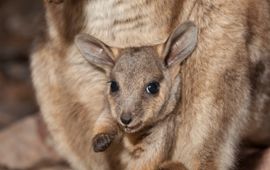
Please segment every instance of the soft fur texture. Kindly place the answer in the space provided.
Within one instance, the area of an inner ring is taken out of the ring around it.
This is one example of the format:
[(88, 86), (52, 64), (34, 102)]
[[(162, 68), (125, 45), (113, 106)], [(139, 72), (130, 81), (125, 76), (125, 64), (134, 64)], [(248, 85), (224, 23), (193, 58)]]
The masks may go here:
[(181, 114), (178, 118), (173, 149), (170, 156), (172, 161), (181, 161), (188, 169), (227, 170), (235, 165), (237, 148), (241, 139), (254, 143), (268, 145), (270, 141), (269, 126), (270, 115), (269, 110), (270, 82), (270, 9), (269, 0), (256, 1), (252, 0), (214, 0), (170, 0), (166, 1), (146, 0), (129, 1), (121, 0), (65, 0), (61, 3), (49, 3), (45, 0), (46, 12), (46, 24), (44, 33), (32, 56), (33, 79), (42, 113), (56, 142), (60, 153), (68, 159), (77, 170), (102, 169), (121, 169), (128, 163), (120, 145), (112, 144), (111, 148), (105, 154), (97, 154), (92, 151), (90, 140), (93, 136), (93, 126), (104, 106), (105, 75), (103, 71), (89, 64), (78, 51), (73, 42), (75, 35), (84, 32), (94, 36), (110, 46), (120, 48), (136, 46), (160, 44), (164, 43), (172, 31), (178, 24), (191, 19), (199, 28), (198, 46), (193, 54), (182, 66), (181, 74), (182, 80), (182, 93)]

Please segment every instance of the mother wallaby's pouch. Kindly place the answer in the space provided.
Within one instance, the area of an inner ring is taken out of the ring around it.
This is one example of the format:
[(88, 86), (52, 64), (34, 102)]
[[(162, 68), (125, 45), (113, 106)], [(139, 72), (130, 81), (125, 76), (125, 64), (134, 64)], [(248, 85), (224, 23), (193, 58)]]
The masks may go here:
[[(198, 45), (192, 55), (181, 66), (182, 88), (181, 115), (178, 120), (178, 132), (175, 138), (175, 146), (172, 161), (179, 160), (189, 169), (229, 169), (235, 163), (235, 153), (242, 133), (251, 128), (249, 122), (264, 121), (269, 113), (267, 108), (269, 96), (268, 89), (269, 63), (269, 15), (269, 1), (241, 0), (237, 1), (231, 0), (200, 1), (196, 0), (175, 0), (161, 1), (151, 0), (125, 1), (109, 0), (105, 1), (65, 0), (61, 3), (57, 4), (45, 2), (46, 12), (46, 23), (43, 41), (33, 53), (32, 58), (32, 74), (41, 110), (60, 152), (78, 170), (101, 169), (122, 169), (123, 165), (119, 164), (119, 160), (126, 160), (122, 153), (121, 145), (112, 146), (110, 150), (104, 154), (96, 154), (90, 147), (94, 124), (102, 111), (104, 103), (104, 91), (106, 83), (106, 77), (104, 71), (92, 65), (80, 54), (74, 43), (74, 37), (79, 33), (87, 33), (101, 40), (110, 46), (120, 48), (137, 46), (154, 45), (164, 43), (177, 25), (189, 19), (193, 21), (199, 28)], [(250, 74), (255, 68), (259, 74), (255, 84)], [(267, 130), (259, 125), (267, 125), (258, 122), (256, 132), (262, 128), (267, 135)], [(249, 112), (252, 106), (256, 107), (255, 111)], [(254, 93), (261, 94), (256, 97), (251, 97)], [(263, 62), (264, 69), (258, 66)], [(263, 112), (264, 118), (259, 115)]]

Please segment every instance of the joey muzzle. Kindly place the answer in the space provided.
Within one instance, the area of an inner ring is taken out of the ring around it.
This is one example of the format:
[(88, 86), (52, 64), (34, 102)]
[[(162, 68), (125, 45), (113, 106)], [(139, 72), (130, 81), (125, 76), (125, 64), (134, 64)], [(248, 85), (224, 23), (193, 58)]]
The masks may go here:
[(123, 113), (120, 118), (120, 119), (123, 124), (123, 125), (127, 125), (131, 123), (132, 121), (132, 114), (128, 112), (129, 113)]

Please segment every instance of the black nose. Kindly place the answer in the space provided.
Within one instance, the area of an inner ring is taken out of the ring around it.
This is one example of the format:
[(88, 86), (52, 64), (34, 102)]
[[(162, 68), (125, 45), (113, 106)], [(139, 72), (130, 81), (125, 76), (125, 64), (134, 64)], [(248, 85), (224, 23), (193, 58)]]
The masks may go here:
[(123, 113), (120, 118), (122, 123), (125, 125), (128, 125), (132, 120), (132, 115), (129, 113)]

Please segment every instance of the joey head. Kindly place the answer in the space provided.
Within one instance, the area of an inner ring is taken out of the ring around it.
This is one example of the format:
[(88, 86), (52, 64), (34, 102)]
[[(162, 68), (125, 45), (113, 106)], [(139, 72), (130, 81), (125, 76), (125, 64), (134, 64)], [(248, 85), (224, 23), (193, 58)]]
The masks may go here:
[[(153, 128), (172, 114), (175, 113), (176, 109), (179, 104), (180, 94), (180, 79), (179, 74), (181, 62), (185, 60), (193, 51), (197, 43), (197, 27), (191, 22), (186, 22), (176, 28), (165, 43), (157, 46), (149, 46), (133, 48), (119, 49), (111, 48), (102, 42), (87, 34), (81, 34), (77, 35), (75, 42), (80, 51), (89, 63), (98, 67), (105, 71), (108, 79), (108, 88), (106, 93), (108, 106), (105, 107), (95, 125), (95, 133), (93, 141), (93, 147), (96, 152), (104, 151), (111, 143), (120, 130), (129, 136), (139, 134)], [(161, 137), (159, 140), (163, 140)]]

